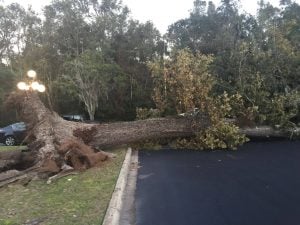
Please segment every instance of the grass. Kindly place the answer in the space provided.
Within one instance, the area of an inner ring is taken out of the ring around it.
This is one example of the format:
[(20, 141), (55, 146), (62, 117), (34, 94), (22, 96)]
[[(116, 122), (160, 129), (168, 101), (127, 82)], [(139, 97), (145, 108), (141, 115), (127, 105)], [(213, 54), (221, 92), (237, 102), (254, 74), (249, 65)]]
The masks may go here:
[(2, 151), (6, 151), (21, 150), (25, 150), (28, 148), (25, 146), (0, 146), (0, 152)]
[(11, 225), (29, 223), (33, 221), (44, 221), (40, 224), (47, 225), (58, 225), (62, 224), (67, 225), (97, 225), (101, 224), (108, 205), (125, 156), (125, 150), (119, 150), (112, 151), (117, 154), (117, 158), (111, 161), (105, 163), (104, 167), (98, 168), (94, 168), (78, 175), (74, 175), (62, 178), (49, 185), (44, 181), (33, 181), (26, 187), (16, 184), (0, 189), (0, 225)]

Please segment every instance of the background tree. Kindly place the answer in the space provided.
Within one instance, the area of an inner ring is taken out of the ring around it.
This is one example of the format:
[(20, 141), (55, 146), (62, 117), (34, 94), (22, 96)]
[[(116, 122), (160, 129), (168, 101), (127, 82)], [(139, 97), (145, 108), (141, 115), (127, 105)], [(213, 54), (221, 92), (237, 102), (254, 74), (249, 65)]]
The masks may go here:
[(95, 113), (98, 107), (100, 97), (107, 96), (108, 80), (112, 77), (116, 76), (120, 73), (120, 69), (115, 65), (105, 61), (101, 53), (86, 51), (76, 58), (70, 61), (65, 63), (65, 69), (66, 75), (62, 78), (64, 78), (66, 82), (71, 84), (73, 90), (75, 90), (79, 98), (84, 104), (87, 111), (89, 115), (89, 119), (93, 121), (95, 118)]
[(16, 114), (15, 112), (11, 110), (7, 110), (4, 105), (4, 103), (7, 97), (11, 92), (14, 88), (16, 83), (15, 74), (11, 72), (9, 68), (2, 64), (0, 64), (0, 112), (0, 125), (3, 126), (7, 125), (8, 122), (14, 122), (14, 121)]

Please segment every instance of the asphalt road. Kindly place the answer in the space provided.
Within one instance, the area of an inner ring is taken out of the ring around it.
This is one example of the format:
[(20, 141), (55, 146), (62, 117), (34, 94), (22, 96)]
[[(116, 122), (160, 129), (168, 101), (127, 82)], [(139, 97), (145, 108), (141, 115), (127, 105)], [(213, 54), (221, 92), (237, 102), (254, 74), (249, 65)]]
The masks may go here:
[(237, 151), (222, 151), (208, 152), (167, 150), (159, 151), (143, 151), (139, 153), (140, 168), (138, 174), (136, 196), (136, 225), (143, 225), (300, 225), (300, 142), (276, 141), (274, 142), (260, 142), (247, 144)]

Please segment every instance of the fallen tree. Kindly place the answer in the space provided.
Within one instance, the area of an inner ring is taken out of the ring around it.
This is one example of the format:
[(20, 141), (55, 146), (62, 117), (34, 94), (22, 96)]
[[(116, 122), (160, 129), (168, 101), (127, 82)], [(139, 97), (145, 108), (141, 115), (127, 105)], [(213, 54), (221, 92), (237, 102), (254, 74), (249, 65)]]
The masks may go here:
[(58, 173), (65, 169), (83, 170), (100, 164), (104, 161), (112, 157), (113, 155), (100, 150), (104, 148), (133, 143), (149, 139), (179, 137), (187, 137), (193, 135), (197, 129), (203, 129), (209, 125), (206, 116), (194, 118), (160, 118), (143, 121), (123, 122), (99, 124), (91, 124), (81, 123), (63, 120), (58, 114), (48, 109), (41, 101), (36, 93), (30, 92), (15, 92), (9, 98), (7, 104), (16, 108), (21, 118), (28, 125), (28, 135), (27, 140), (29, 149), (35, 154), (35, 161), (33, 166), (38, 173), (44, 173), (51, 175)]
[[(145, 140), (161, 138), (190, 137), (199, 131), (209, 127), (210, 123), (207, 115), (199, 115), (195, 117), (172, 117), (152, 119), (128, 122), (124, 122), (97, 124), (90, 124), (74, 122), (64, 120), (56, 113), (49, 110), (34, 92), (16, 92), (11, 95), (8, 101), (8, 105), (16, 107), (22, 120), (28, 125), (28, 135), (27, 140), (30, 151), (30, 167), (28, 171), (46, 177), (70, 170), (84, 170), (99, 165), (104, 161), (114, 156), (99, 149), (133, 143)], [(295, 136), (299, 137), (299, 129), (294, 132), (276, 130), (270, 127), (261, 127), (259, 128), (241, 128), (240, 132), (250, 137), (291, 137), (291, 133)], [(8, 164), (1, 168), (15, 169), (12, 165), (17, 165), (23, 157), (14, 157), (14, 161), (0, 154), (0, 161), (5, 159)]]

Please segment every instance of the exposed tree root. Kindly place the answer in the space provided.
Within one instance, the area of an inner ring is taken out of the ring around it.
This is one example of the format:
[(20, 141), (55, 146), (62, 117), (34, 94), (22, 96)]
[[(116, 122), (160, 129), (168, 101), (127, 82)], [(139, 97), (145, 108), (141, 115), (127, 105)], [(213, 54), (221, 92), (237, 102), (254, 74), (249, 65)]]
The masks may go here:
[(103, 153), (105, 152), (96, 152), (89, 146), (79, 141), (75, 140), (66, 140), (60, 147), (58, 151), (59, 154), (63, 157), (65, 162), (76, 170), (84, 170), (93, 167), (101, 165), (103, 161), (107, 160), (109, 156), (110, 155)]

